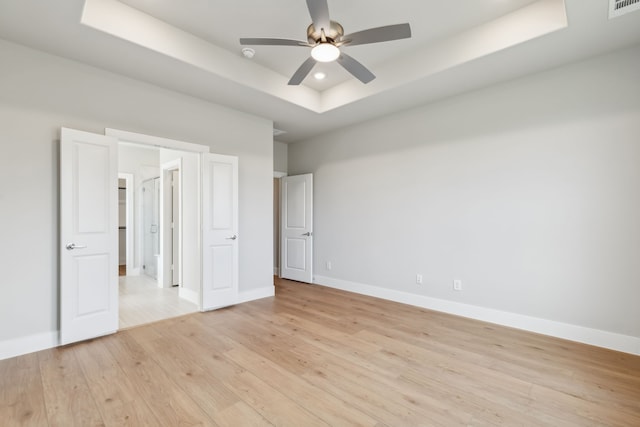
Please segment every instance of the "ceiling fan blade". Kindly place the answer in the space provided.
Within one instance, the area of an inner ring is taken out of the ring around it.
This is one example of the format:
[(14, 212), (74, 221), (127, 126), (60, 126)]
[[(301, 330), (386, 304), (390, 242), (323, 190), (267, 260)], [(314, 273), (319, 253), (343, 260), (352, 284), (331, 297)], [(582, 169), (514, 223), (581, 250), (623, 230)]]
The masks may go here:
[(288, 83), (288, 85), (299, 85), (306, 77), (310, 72), (315, 65), (317, 61), (310, 56), (298, 69), (294, 74)]
[(330, 21), (328, 5), (327, 0), (306, 0), (307, 4), (312, 21), (315, 28), (318, 31), (323, 28), (328, 31), (330, 27)]
[(346, 45), (350, 46), (382, 42), (408, 38), (411, 38), (411, 29), (408, 23), (403, 24), (400, 24), (378, 27), (356, 32), (342, 37), (342, 40), (346, 40)]
[(359, 62), (350, 56), (342, 52), (340, 56), (337, 60), (339, 64), (355, 77), (365, 84), (375, 79), (375, 75), (363, 65)]
[(290, 46), (300, 46), (309, 47), (309, 44), (307, 42), (295, 40), (288, 39), (268, 38), (240, 38), (240, 45), (267, 45)]

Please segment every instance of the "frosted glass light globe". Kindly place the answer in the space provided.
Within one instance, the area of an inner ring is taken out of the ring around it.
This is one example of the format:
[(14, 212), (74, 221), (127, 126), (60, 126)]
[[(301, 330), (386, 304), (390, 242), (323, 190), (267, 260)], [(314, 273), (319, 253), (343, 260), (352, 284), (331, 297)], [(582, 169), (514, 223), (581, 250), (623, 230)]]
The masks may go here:
[(321, 62), (331, 62), (336, 60), (340, 55), (340, 51), (337, 47), (330, 43), (320, 43), (311, 50), (311, 55), (316, 61)]

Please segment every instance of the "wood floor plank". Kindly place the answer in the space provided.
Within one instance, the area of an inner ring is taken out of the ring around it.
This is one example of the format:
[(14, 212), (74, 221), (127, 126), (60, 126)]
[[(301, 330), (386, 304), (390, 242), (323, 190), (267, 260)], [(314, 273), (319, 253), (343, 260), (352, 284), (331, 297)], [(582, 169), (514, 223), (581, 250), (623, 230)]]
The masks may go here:
[(640, 426), (640, 402), (638, 402), (638, 406), (634, 412), (623, 412), (616, 408), (609, 405), (587, 400), (579, 397), (549, 389), (543, 387), (535, 386), (532, 390), (532, 398), (535, 400), (531, 407), (542, 407), (548, 413), (557, 413), (559, 417), (570, 420), (580, 420), (583, 425)]
[(182, 336), (178, 331), (167, 328), (158, 333), (163, 337), (157, 340), (147, 341), (138, 339), (141, 335), (146, 334), (147, 330), (130, 330), (132, 337), (138, 341), (158, 364), (174, 382), (179, 383), (182, 388), (217, 425), (224, 417), (219, 416), (222, 412), (240, 402), (240, 398), (225, 385), (219, 371), (205, 369), (205, 365), (201, 364), (202, 355), (200, 350), (192, 354), (189, 340)]
[(103, 340), (96, 340), (95, 342), (78, 344), (73, 347), (78, 361), (86, 379), (90, 391), (105, 423), (108, 426), (156, 426), (161, 424), (145, 401), (138, 393), (137, 387), (121, 368), (116, 360), (107, 349)]
[(93, 398), (72, 346), (65, 347), (48, 350), (38, 353), (44, 393), (44, 398), (48, 417), (49, 425), (53, 427), (66, 427), (73, 426), (83, 427), (106, 426)]
[(48, 425), (46, 409), (44, 402), (43, 388), (37, 354), (30, 354), (19, 358), (13, 358), (0, 361), (0, 424), (7, 427), (12, 426), (39, 426)]
[(232, 378), (228, 379), (225, 383), (241, 396), (245, 402), (259, 413), (267, 420), (275, 426), (290, 427), (305, 426), (313, 427), (316, 426), (328, 427), (329, 425), (296, 403), (278, 390), (261, 379), (252, 373), (248, 372), (244, 372)]
[(0, 361), (0, 426), (26, 425), (49, 426), (183, 425), (222, 426), (479, 426), (514, 425), (574, 427), (595, 426), (640, 426), (640, 357), (328, 288), (277, 279), (276, 296), (210, 312), (198, 313), (147, 325), (76, 345)]
[(180, 384), (169, 378), (164, 369), (155, 362), (151, 357), (131, 336), (128, 331), (120, 333), (116, 336), (103, 337), (106, 346), (126, 375), (134, 379), (139, 394), (149, 406), (159, 421), (159, 425), (172, 426), (211, 426), (216, 425), (201, 409), (189, 395), (181, 388)]
[(269, 422), (256, 411), (243, 401), (240, 401), (223, 410), (217, 414), (216, 421), (221, 427), (237, 427), (239, 422), (241, 422), (243, 427), (269, 427), (274, 425)]
[(284, 367), (269, 360), (242, 346), (238, 347), (225, 353), (225, 355), (238, 364), (248, 369), (253, 373), (262, 377), (270, 383), (279, 385), (278, 389), (290, 399), (306, 409), (331, 426), (375, 426), (378, 422), (364, 413), (355, 409), (345, 402), (330, 394), (325, 393)]

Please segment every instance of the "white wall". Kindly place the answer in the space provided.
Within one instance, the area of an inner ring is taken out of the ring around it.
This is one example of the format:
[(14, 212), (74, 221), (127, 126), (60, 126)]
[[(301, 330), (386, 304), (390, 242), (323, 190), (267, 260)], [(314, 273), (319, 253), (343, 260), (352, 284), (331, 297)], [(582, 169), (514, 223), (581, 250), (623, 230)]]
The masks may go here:
[[(445, 307), (462, 314), (507, 312), (518, 314), (521, 328), (539, 322), (573, 331), (572, 339), (583, 332), (622, 342), (621, 349), (640, 353), (640, 259), (640, 46), (383, 118), (289, 146), (289, 174), (314, 172), (314, 256), (316, 282)], [(463, 280), (463, 292), (452, 291), (453, 279)], [(416, 285), (416, 273), (424, 275), (424, 285)], [(332, 262), (332, 271), (324, 269), (326, 260)]]
[(277, 141), (273, 141), (274, 149), (274, 171), (283, 172), (287, 173), (288, 167), (288, 149), (287, 144)]
[(211, 152), (239, 156), (240, 230), (240, 293), (254, 296), (273, 290), (272, 225), (273, 148), (272, 122), (133, 80), (6, 42), (0, 41), (0, 168), (4, 177), (0, 181), (0, 254), (2, 277), (0, 284), (0, 356), (43, 346), (54, 339), (58, 326), (58, 255), (60, 248), (58, 237), (58, 170), (59, 134), (61, 126), (99, 133), (107, 127), (160, 136), (210, 146)]

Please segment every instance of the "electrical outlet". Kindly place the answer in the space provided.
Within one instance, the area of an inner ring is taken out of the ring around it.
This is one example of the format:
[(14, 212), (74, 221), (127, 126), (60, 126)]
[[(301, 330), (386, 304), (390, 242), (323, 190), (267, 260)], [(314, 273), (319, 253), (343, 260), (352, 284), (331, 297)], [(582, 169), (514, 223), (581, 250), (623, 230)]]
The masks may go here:
[(423, 276), (421, 274), (417, 274), (416, 277), (416, 284), (422, 284), (423, 282)]
[(458, 279), (457, 279), (453, 281), (453, 289), (456, 291), (462, 291), (462, 281)]
[(331, 261), (326, 261), (326, 269), (328, 270), (332, 270), (332, 265)]

